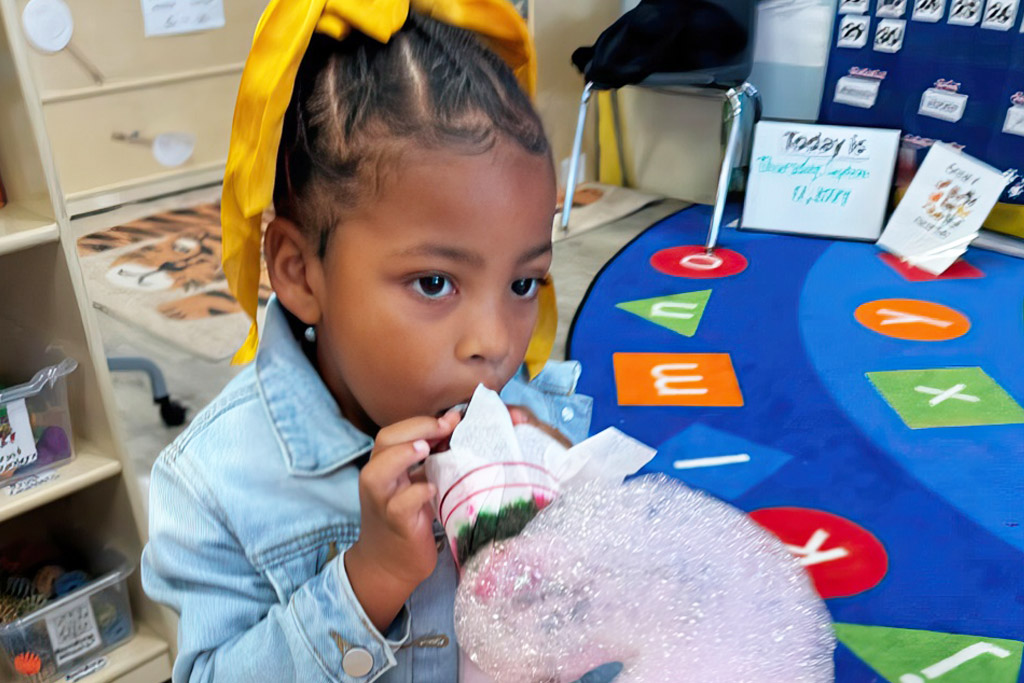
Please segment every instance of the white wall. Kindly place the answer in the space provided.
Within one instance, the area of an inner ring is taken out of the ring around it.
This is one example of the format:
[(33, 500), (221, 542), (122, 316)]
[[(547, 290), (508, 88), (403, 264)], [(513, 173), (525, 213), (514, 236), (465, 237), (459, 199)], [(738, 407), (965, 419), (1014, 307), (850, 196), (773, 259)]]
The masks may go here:
[[(551, 142), (557, 169), (559, 161), (570, 155), (583, 82), (582, 76), (571, 64), (571, 54), (578, 47), (592, 44), (603, 30), (619, 16), (619, 0), (531, 0), (529, 18), (538, 54), (538, 89), (536, 104)], [(584, 142), (589, 167), (587, 178), (594, 178), (594, 118), (592, 114)]]

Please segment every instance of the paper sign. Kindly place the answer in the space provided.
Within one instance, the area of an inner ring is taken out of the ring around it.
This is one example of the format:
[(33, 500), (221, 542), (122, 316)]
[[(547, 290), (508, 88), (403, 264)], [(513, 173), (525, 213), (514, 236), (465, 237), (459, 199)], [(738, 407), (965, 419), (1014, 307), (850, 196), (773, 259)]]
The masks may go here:
[(942, 20), (945, 10), (946, 0), (915, 0), (912, 16), (912, 20), (935, 23)]
[(1015, 22), (1018, 5), (1018, 0), (988, 0), (987, 4), (984, 11), (982, 22), (982, 28), (996, 30), (1008, 31), (1012, 28)]
[(1016, 105), (1010, 107), (1007, 112), (1002, 131), (1009, 134), (1024, 136), (1024, 106)]
[(936, 88), (929, 88), (923, 92), (918, 114), (955, 123), (959, 121), (965, 112), (968, 96), (964, 94)]
[(906, 21), (901, 19), (885, 19), (880, 21), (876, 29), (875, 39), (873, 49), (877, 51), (892, 53), (898, 52), (902, 47), (905, 31)]
[(867, 44), (870, 20), (868, 16), (850, 15), (845, 15), (841, 20), (838, 32), (837, 45), (842, 48), (862, 48)]
[(46, 617), (46, 626), (55, 660), (58, 666), (98, 648), (102, 645), (95, 617), (88, 596), (76, 601), (52, 615)]
[(876, 13), (878, 17), (899, 18), (905, 14), (906, 8), (906, 0), (878, 0), (877, 10)]
[(855, 76), (845, 76), (838, 79), (834, 98), (834, 102), (862, 108), (869, 109), (875, 105), (881, 84), (880, 80), (869, 78), (863, 78)]
[(741, 224), (742, 228), (855, 239), (876, 240), (881, 231), (899, 143), (899, 131), (893, 130), (763, 121), (758, 123), (755, 131), (747, 193)]
[(225, 23), (223, 4), (222, 0), (141, 0), (146, 36), (175, 35), (196, 32), (224, 27)]
[(840, 2), (838, 10), (839, 14), (863, 14), (867, 12), (868, 8), (868, 4), (867, 0), (840, 0)]
[(973, 26), (977, 24), (981, 16), (981, 0), (952, 0), (948, 23), (954, 25)]
[(10, 473), (32, 463), (37, 460), (37, 453), (33, 436), (28, 412), (24, 399), (20, 399), (0, 405), (0, 474)]
[(943, 143), (935, 143), (929, 151), (888, 223), (878, 245), (912, 265), (937, 275), (952, 265), (972, 241), (1007, 184), (1007, 178), (997, 170)]

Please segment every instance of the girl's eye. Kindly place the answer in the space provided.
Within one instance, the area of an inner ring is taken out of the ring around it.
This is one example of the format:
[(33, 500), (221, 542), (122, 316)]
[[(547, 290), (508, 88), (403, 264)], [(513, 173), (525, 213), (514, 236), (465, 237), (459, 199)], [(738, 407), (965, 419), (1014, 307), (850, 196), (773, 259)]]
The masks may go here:
[(519, 297), (526, 298), (530, 297), (536, 294), (541, 282), (536, 278), (524, 278), (513, 282), (511, 288), (514, 294)]
[(416, 279), (412, 284), (413, 288), (420, 294), (425, 297), (431, 299), (439, 299), (454, 293), (454, 287), (450, 279), (442, 275), (430, 275)]

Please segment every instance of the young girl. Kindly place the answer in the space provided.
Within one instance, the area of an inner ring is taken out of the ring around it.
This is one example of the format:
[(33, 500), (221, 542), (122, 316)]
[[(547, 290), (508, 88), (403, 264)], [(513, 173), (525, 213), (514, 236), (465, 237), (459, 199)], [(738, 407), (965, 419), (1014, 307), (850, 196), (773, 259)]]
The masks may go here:
[(453, 683), (459, 678), (452, 610), (457, 575), (430, 508), (435, 491), (416, 467), (452, 432), (460, 417), (450, 408), (467, 400), (479, 383), (501, 391), (516, 421), (541, 419), (575, 441), (587, 436), (590, 399), (572, 394), (579, 371), (575, 364), (550, 363), (531, 381), (523, 361), (539, 319), (539, 295), (547, 286), (555, 192), (552, 162), (540, 121), (509, 67), (483, 45), (478, 34), (452, 25), (473, 26), (507, 55), (533, 55), (522, 22), (504, 0), (413, 0), (444, 21), (424, 17), (397, 0), (338, 2), (279, 0), (270, 5), (259, 26), (240, 91), (224, 192), (225, 270), (239, 299), (253, 313), (259, 250), (260, 187), (273, 188), (274, 218), (262, 245), (274, 291), (256, 358), (163, 454), (152, 471), (150, 539), (143, 556), (142, 577), (146, 592), (181, 615), (174, 683), (387, 681)]

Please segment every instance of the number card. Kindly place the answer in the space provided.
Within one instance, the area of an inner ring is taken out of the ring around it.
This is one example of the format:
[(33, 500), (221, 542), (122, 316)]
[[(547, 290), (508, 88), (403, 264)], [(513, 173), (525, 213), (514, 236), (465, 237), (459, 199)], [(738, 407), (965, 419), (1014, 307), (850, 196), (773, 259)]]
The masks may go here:
[(899, 130), (820, 125), (775, 121), (760, 121), (755, 130), (750, 173), (740, 228), (873, 241), (878, 238), (885, 216), (899, 142)]
[(878, 23), (876, 30), (875, 38), (873, 50), (890, 53), (896, 53), (901, 49), (903, 44), (906, 21), (901, 19), (884, 19)]
[(906, 0), (878, 0), (878, 4), (876, 13), (878, 17), (897, 18), (902, 18), (906, 11)]
[(844, 15), (841, 21), (838, 33), (838, 39), (837, 46), (843, 48), (863, 48), (867, 43), (870, 24), (870, 18), (866, 16), (854, 15)]
[(912, 16), (912, 20), (932, 23), (936, 23), (941, 21), (945, 12), (945, 0), (915, 0)]
[(974, 26), (979, 22), (981, 15), (981, 0), (952, 0), (948, 22), (950, 25)]
[(1006, 31), (1010, 30), (1015, 23), (1018, 6), (1018, 0), (988, 0), (984, 13), (981, 26), (986, 29)]

